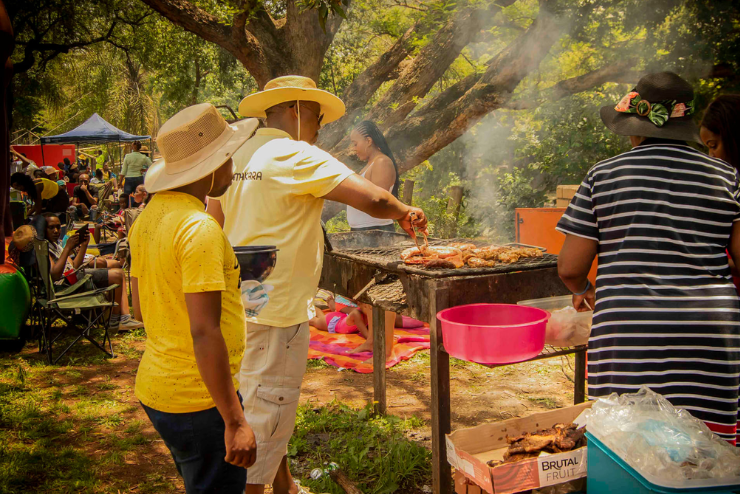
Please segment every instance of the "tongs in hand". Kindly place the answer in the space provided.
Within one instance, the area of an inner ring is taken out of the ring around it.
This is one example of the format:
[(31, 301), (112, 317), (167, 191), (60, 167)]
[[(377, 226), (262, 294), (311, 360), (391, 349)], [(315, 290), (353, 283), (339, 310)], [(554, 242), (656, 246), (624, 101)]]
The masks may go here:
[[(416, 228), (412, 221), (411, 227), (412, 225), (413, 238), (416, 246), (419, 250), (422, 255), (429, 246), (428, 241), (428, 237), (427, 233), (423, 230), (421, 232), (424, 238), (424, 248), (422, 249), (418, 241), (418, 237), (416, 233)], [(415, 213), (411, 213), (412, 216), (415, 217)]]

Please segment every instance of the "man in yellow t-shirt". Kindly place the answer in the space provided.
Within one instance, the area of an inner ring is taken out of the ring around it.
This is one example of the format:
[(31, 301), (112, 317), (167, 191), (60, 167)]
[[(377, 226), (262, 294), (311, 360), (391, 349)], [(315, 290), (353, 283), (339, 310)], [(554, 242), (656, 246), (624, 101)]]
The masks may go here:
[(293, 432), (302, 379), (305, 372), (309, 340), (308, 321), (315, 315), (313, 302), (322, 268), (324, 241), (320, 221), (324, 198), (348, 204), (375, 217), (394, 219), (407, 231), (412, 232), (412, 223), (425, 229), (426, 220), (423, 212), (402, 203), (389, 193), (356, 174), (329, 154), (314, 146), (320, 125), (338, 119), (344, 112), (344, 104), (334, 95), (317, 89), (313, 79), (288, 75), (268, 82), (264, 91), (249, 96), (242, 101), (239, 110), (242, 115), (265, 118), (267, 128), (261, 129), (234, 156), (236, 170), (232, 186), (220, 200), (209, 201), (208, 211), (221, 221), (232, 245), (275, 245), (279, 248), (276, 267), (268, 282), (274, 288), (269, 293), (270, 302), (258, 315), (247, 319), (247, 346), (240, 373), (240, 389), (245, 405), (245, 414), (255, 433), (257, 441), (257, 462), (248, 471), (247, 494), (261, 494), (265, 484), (272, 484), (274, 494), (294, 494), (297, 490), (287, 464), (287, 444)]
[(147, 330), (146, 348), (136, 376), (135, 393), (155, 428), (170, 450), (188, 493), (215, 492), (227, 494), (242, 494), (246, 483), (246, 469), (255, 461), (256, 445), (254, 435), (243, 414), (236, 375), (245, 349), (245, 319), (239, 286), (239, 266), (233, 250), (218, 223), (204, 211), (206, 195), (220, 196), (229, 188), (233, 173), (232, 155), (249, 137), (257, 126), (255, 119), (228, 125), (213, 106), (207, 103), (186, 108), (167, 121), (159, 131), (158, 142), (163, 158), (151, 168), (147, 178), (147, 189), (158, 193), (132, 226), (129, 236), (134, 310), (145, 322)]

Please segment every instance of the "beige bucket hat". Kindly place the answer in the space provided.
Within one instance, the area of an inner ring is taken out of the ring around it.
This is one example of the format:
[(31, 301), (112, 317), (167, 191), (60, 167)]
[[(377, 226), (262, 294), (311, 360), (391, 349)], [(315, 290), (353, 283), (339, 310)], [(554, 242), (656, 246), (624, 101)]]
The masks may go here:
[(188, 107), (174, 115), (161, 127), (157, 138), (157, 142), (162, 158), (154, 162), (145, 176), (145, 188), (150, 193), (169, 190), (193, 183), (213, 173), (233, 156), (234, 152), (250, 138), (258, 127), (259, 121), (253, 118), (239, 121), (230, 126), (211, 103), (204, 103)]
[(316, 84), (311, 78), (300, 76), (291, 75), (276, 78), (265, 84), (264, 90), (252, 94), (244, 98), (239, 105), (239, 112), (242, 116), (249, 117), (266, 118), (266, 110), (281, 103), (293, 101), (310, 101), (319, 103), (323, 117), (321, 125), (325, 125), (338, 119), (346, 113), (345, 105), (340, 98), (326, 91), (317, 88)]

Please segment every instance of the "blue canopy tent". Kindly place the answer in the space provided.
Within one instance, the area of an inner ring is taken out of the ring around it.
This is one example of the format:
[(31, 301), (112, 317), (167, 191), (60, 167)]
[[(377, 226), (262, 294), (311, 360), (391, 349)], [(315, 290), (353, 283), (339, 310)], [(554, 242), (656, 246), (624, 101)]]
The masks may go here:
[(76, 143), (80, 142), (93, 143), (124, 142), (130, 142), (138, 140), (145, 140), (150, 139), (150, 135), (135, 135), (122, 131), (106, 121), (95, 112), (92, 116), (79, 126), (68, 132), (53, 136), (47, 136), (41, 137), (41, 144), (68, 143)]
[(122, 131), (105, 120), (96, 113), (95, 113), (83, 123), (74, 129), (65, 133), (53, 136), (47, 136), (41, 137), (41, 149), (43, 158), (43, 144), (74, 143), (79, 146), (79, 142), (90, 143), (113, 143), (130, 142), (151, 139), (150, 135), (135, 135)]

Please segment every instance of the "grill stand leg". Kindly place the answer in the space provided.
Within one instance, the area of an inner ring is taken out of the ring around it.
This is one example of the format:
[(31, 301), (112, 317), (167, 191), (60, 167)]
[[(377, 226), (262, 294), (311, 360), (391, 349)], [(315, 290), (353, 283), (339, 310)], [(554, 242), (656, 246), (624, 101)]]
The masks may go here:
[(441, 330), (435, 314), (449, 306), (449, 291), (445, 288), (434, 289), (430, 282), (428, 291), (430, 299), (431, 381), (432, 433), (433, 494), (449, 494), (453, 492), (451, 468), (447, 460), (446, 451), (446, 434), (451, 432), (450, 376), (449, 355), (443, 350)]
[(585, 391), (586, 369), (586, 350), (575, 352), (574, 389), (574, 404), (578, 404), (586, 401)]
[(372, 307), (373, 352), (373, 375), (374, 397), (374, 409), (376, 414), (385, 414), (386, 410), (386, 330), (385, 312), (382, 308)]

